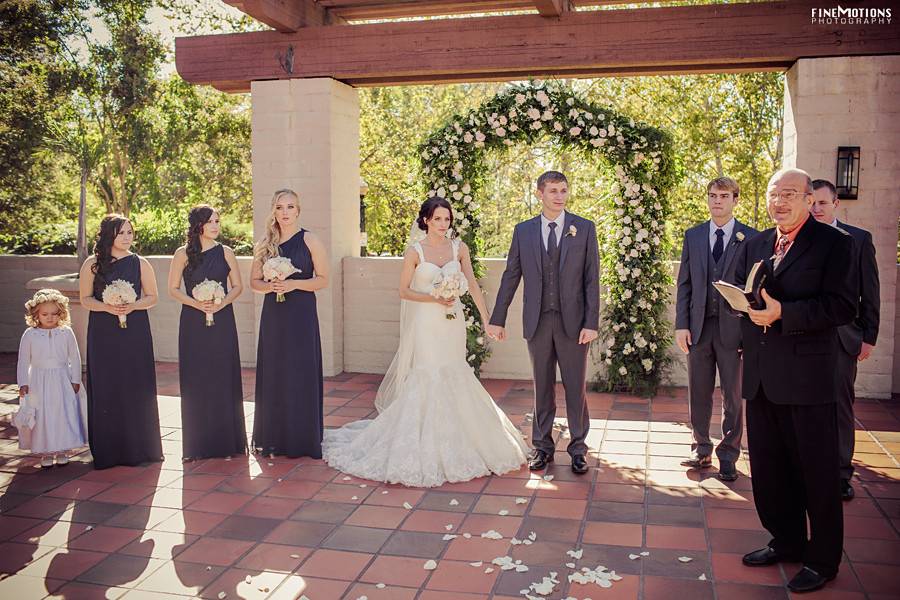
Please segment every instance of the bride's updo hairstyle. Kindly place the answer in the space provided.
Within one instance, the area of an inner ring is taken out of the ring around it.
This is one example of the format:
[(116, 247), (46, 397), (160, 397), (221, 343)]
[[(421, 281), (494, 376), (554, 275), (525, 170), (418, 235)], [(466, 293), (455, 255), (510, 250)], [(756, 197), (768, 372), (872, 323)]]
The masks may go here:
[(430, 220), (433, 216), (437, 208), (441, 207), (446, 209), (450, 212), (451, 226), (452, 227), (454, 217), (451, 205), (448, 200), (438, 197), (434, 197), (428, 199), (421, 205), (417, 222), (419, 228), (423, 231), (427, 233), (428, 227), (426, 220)]

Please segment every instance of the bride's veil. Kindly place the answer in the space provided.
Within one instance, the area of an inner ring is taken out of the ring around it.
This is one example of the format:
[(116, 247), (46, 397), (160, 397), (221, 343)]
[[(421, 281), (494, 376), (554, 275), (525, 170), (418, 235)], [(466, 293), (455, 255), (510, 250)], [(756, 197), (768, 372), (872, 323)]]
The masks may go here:
[[(413, 356), (413, 327), (411, 323), (412, 313), (415, 307), (412, 302), (405, 300), (400, 300), (399, 344), (398, 349), (378, 389), (375, 400), (375, 406), (379, 413), (383, 412), (397, 396), (399, 390), (412, 368)], [(425, 232), (420, 229), (417, 221), (414, 221), (410, 230), (407, 248), (425, 238)]]

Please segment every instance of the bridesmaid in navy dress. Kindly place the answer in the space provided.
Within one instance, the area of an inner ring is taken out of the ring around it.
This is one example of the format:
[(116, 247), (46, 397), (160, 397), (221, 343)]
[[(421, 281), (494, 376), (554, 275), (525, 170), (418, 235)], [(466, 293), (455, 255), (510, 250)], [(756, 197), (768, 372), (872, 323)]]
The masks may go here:
[[(313, 233), (299, 227), (300, 203), (296, 193), (287, 189), (275, 192), (264, 238), (257, 244), (251, 274), (251, 287), (256, 292), (266, 294), (262, 311), (257, 352), (256, 397), (252, 448), (267, 455), (305, 456), (321, 458), (321, 444), (323, 432), (323, 379), (321, 346), (317, 314), (315, 292), (328, 286), (328, 259), (324, 245)], [(288, 258), (299, 271), (283, 281), (266, 281), (263, 276), (263, 265), (268, 259), (279, 256)], [(284, 294), (284, 302), (276, 302), (276, 294)]]
[[(179, 248), (174, 255), (168, 277), (168, 294), (182, 304), (179, 329), (179, 372), (181, 403), (183, 460), (213, 457), (224, 457), (245, 453), (247, 446), (244, 420), (238, 339), (232, 303), (242, 292), (242, 282), (233, 250), (215, 241), (220, 232), (220, 215), (209, 205), (200, 205), (190, 210), (186, 245)], [(218, 282), (227, 294), (218, 306), (212, 301), (201, 302), (194, 298), (194, 287), (207, 279)], [(207, 326), (206, 314), (213, 314), (213, 325)], [(180, 287), (183, 278), (184, 290)]]
[[(150, 262), (130, 251), (134, 236), (133, 225), (122, 215), (109, 215), (102, 220), (94, 248), (94, 256), (88, 258), (81, 268), (79, 277), (80, 299), (83, 306), (90, 311), (87, 335), (87, 384), (89, 441), (95, 468), (101, 469), (119, 465), (134, 465), (163, 459), (160, 435), (153, 347), (147, 310), (157, 304), (158, 296), (155, 275)], [(137, 302), (126, 305), (110, 305), (101, 301), (105, 285), (119, 279), (131, 282), (137, 295)], [(119, 315), (127, 315), (126, 328), (120, 328)]]

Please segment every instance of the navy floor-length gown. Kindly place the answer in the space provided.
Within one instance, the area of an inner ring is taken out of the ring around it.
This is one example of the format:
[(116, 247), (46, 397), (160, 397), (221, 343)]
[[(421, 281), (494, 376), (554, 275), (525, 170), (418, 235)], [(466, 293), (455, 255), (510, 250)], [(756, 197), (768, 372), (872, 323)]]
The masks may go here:
[[(89, 441), (95, 468), (101, 469), (119, 465), (136, 465), (147, 462), (163, 460), (160, 434), (153, 346), (147, 310), (136, 310), (127, 315), (127, 328), (120, 328), (118, 316), (104, 312), (90, 311), (87, 335), (87, 384)], [(102, 302), (102, 293), (107, 283), (120, 279), (130, 282), (141, 299), (141, 262), (135, 253), (112, 262), (105, 276), (95, 274), (94, 297)]]
[[(276, 302), (276, 293), (266, 294), (262, 311), (258, 343), (253, 441), (253, 447), (266, 454), (322, 458), (321, 444), (323, 433), (323, 379), (321, 345), (317, 313), (315, 292), (293, 291), (285, 294), (285, 302)], [(281, 256), (288, 257), (301, 272), (292, 274), (291, 279), (309, 279), (313, 277), (313, 264), (311, 254), (304, 240), (305, 230), (300, 231), (280, 245)]]
[[(214, 314), (214, 324), (207, 327), (205, 313), (187, 305), (182, 306), (179, 329), (179, 375), (181, 395), (182, 433), (183, 458), (221, 457), (245, 453), (247, 445), (242, 398), (242, 388), (238, 339), (233, 308), (230, 303)], [(228, 293), (228, 278), (230, 267), (225, 257), (224, 246), (219, 244), (201, 253), (201, 259), (194, 269), (183, 271), (185, 292), (192, 297), (193, 287), (207, 279), (217, 281)]]

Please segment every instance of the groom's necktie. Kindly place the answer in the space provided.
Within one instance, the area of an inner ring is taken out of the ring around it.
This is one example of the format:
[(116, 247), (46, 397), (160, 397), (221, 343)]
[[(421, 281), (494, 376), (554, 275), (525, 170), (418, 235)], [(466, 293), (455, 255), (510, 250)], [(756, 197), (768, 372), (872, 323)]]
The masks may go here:
[(557, 222), (549, 222), (548, 225), (550, 229), (549, 235), (547, 241), (547, 253), (552, 257), (555, 253), (557, 246), (557, 240), (555, 232), (555, 228), (557, 227)]

